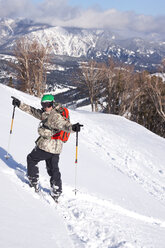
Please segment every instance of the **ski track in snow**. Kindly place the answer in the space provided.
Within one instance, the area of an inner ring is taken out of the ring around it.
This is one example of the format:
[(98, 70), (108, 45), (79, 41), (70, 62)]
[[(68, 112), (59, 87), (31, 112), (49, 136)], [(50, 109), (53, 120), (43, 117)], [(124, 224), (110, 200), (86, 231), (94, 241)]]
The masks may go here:
[[(61, 196), (59, 204), (56, 204), (49, 194), (49, 186), (47, 178), (42, 175), (40, 179), (41, 185), (41, 192), (38, 194), (34, 192), (33, 188), (29, 188), (28, 181), (26, 174), (26, 167), (20, 165), (14, 170), (9, 168), (2, 171), (9, 176), (10, 180), (15, 184), (19, 185), (22, 187), (35, 198), (39, 199), (44, 204), (48, 204), (50, 207), (55, 209), (63, 219), (70, 235), (74, 243), (74, 248), (138, 248), (142, 247), (137, 240), (133, 240), (134, 232), (136, 232), (136, 236), (144, 236), (144, 226), (138, 233), (137, 230), (137, 220), (140, 227), (142, 221), (145, 228), (156, 228), (160, 227), (161, 231), (165, 231), (165, 222), (151, 217), (145, 216), (123, 208), (107, 200), (101, 199), (86, 192), (78, 191), (76, 195), (74, 193), (74, 189), (68, 185), (64, 185), (64, 190), (65, 194)], [(150, 244), (145, 243), (143, 247), (150, 247)], [(121, 225), (125, 226), (125, 222), (127, 222), (127, 226), (124, 230)], [(20, 198), (25, 199), (20, 193)], [(134, 224), (135, 219), (136, 223)]]
[[(81, 141), (86, 143), (85, 144), (97, 154), (101, 155), (102, 159), (106, 162), (109, 161), (110, 166), (113, 166), (122, 172), (135, 180), (144, 187), (145, 190), (154, 196), (165, 204), (165, 183), (162, 187), (162, 182), (160, 182), (160, 176), (164, 182), (165, 177), (165, 171), (163, 166), (155, 171), (155, 174), (148, 174), (148, 170), (154, 171), (155, 167), (149, 157), (146, 161), (146, 158), (141, 156), (140, 152), (133, 149), (131, 151), (128, 145), (125, 138), (121, 137), (120, 141), (116, 140), (116, 143), (114, 144), (114, 138), (112, 141), (111, 137), (112, 133), (109, 133), (104, 130), (104, 124), (102, 128), (98, 127), (94, 128), (93, 125), (93, 120), (85, 119), (87, 120), (83, 120), (83, 124), (89, 128), (83, 130), (83, 136), (87, 137)], [(143, 167), (139, 167), (138, 162), (143, 161)], [(114, 153), (114, 146), (117, 148)]]

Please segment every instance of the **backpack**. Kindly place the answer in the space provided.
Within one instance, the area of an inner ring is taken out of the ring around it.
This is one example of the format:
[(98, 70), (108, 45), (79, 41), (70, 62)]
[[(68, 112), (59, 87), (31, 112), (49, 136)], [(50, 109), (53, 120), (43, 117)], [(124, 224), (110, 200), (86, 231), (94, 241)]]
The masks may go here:
[[(68, 140), (70, 135), (71, 134), (62, 130), (61, 131), (54, 134), (51, 138), (52, 139), (58, 139), (64, 142), (65, 144)], [(68, 109), (62, 106), (62, 108), (61, 106), (58, 110), (57, 108), (57, 112), (59, 112), (65, 120), (70, 120), (69, 113)]]

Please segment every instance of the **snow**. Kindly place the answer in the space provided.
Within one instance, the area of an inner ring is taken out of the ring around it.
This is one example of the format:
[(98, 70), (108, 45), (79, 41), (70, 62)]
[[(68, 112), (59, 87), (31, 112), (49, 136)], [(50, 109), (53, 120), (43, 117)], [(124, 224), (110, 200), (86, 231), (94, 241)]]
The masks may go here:
[(36, 39), (44, 45), (46, 45), (48, 42), (52, 49), (52, 53), (56, 54), (57, 55), (64, 55), (76, 57), (80, 57), (86, 55), (87, 52), (90, 47), (95, 47), (98, 38), (101, 31), (95, 34), (95, 32), (92, 32), (88, 30), (84, 30), (77, 32), (74, 31), (74, 28), (72, 31), (67, 30), (67, 28), (62, 28), (64, 27), (56, 26), (58, 27), (53, 27), (42, 30), (36, 31), (34, 31), (27, 35), (31, 40)]
[(8, 55), (0, 54), (0, 59), (8, 61), (14, 61), (12, 62), (16, 61), (16, 60), (15, 56)]
[[(26, 156), (33, 149), (37, 134), (38, 120), (16, 108), (12, 135), (9, 134), (12, 114), (11, 94), (23, 101), (39, 109), (41, 100), (0, 84), (1, 121), (0, 126), (0, 187), (1, 201), (0, 210), (0, 247), (7, 248), (11, 247), (24, 248), (48, 247), (57, 248), (69, 247), (82, 248), (164, 248), (165, 238), (165, 175), (164, 160), (165, 140), (141, 126), (122, 117), (99, 113), (93, 113), (89, 111), (89, 106), (75, 110), (69, 110), (72, 123), (81, 122), (84, 126), (79, 135), (78, 158), (77, 168), (75, 164), (75, 134), (71, 134), (69, 141), (65, 144), (60, 159), (60, 167), (63, 183), (63, 193), (60, 202), (57, 206), (48, 194), (49, 188), (49, 178), (46, 172), (44, 161), (39, 164), (40, 172), (40, 182), (42, 194), (38, 195), (29, 187), (26, 175)], [(75, 184), (75, 170), (77, 170), (77, 195), (74, 194)], [(3, 157), (9, 151), (11, 158), (7, 160)], [(9, 136), (12, 144), (8, 147)]]
[(153, 75), (157, 76), (158, 77), (162, 78), (163, 82), (165, 82), (165, 73), (154, 73)]

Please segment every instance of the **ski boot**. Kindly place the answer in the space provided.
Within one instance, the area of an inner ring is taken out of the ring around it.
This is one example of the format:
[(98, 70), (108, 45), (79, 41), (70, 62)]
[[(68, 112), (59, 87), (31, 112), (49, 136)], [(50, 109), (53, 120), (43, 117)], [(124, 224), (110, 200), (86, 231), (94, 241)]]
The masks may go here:
[(32, 188), (34, 188), (36, 193), (39, 193), (40, 191), (39, 184), (37, 183), (32, 183), (30, 180), (29, 182), (29, 186)]
[(52, 198), (53, 198), (56, 203), (60, 202), (59, 201), (59, 198), (62, 192), (62, 190), (60, 190), (58, 186), (53, 185), (51, 188), (50, 194)]

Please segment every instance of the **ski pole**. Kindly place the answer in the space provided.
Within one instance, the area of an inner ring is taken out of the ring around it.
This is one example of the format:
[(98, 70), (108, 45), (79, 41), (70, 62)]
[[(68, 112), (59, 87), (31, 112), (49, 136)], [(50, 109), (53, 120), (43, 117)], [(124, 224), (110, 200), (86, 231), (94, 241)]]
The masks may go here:
[(76, 165), (78, 161), (77, 156), (78, 158), (78, 132), (76, 132), (76, 156), (75, 161)]
[(11, 137), (13, 126), (15, 111), (15, 106), (16, 108), (15, 104), (13, 108), (12, 118), (10, 132), (9, 136), (8, 145), (7, 154), (5, 156), (6, 159), (10, 158), (9, 154), (9, 150), (11, 141)]
[(78, 158), (77, 160), (78, 154), (78, 132), (76, 132), (76, 152), (75, 165), (75, 190), (74, 191), (76, 196), (77, 190), (78, 192), (77, 187), (77, 166)]
[[(77, 187), (77, 170), (78, 156), (78, 130), (76, 133), (76, 151), (75, 166), (75, 190), (74, 191), (76, 196), (77, 190), (78, 192)], [(84, 125), (80, 125), (79, 123), (79, 127), (82, 127)]]

